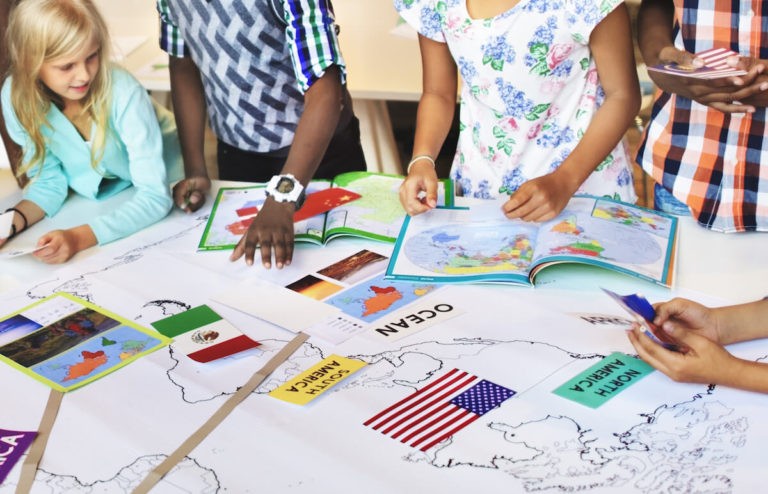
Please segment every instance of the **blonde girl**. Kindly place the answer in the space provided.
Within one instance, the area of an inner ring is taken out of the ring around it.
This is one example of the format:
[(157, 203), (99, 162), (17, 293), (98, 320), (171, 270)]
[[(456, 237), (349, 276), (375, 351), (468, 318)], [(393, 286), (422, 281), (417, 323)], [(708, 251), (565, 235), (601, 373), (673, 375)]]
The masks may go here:
[(6, 35), (10, 61), (9, 75), (0, 92), (3, 112), (9, 135), (23, 150), (22, 164), (18, 173), (27, 175), (30, 180), (19, 203), (6, 211), (14, 214), (11, 236), (0, 240), (0, 245), (45, 217), (55, 215), (63, 205), (70, 189), (90, 199), (101, 200), (131, 186), (135, 188), (132, 197), (119, 207), (99, 212), (78, 225), (46, 233), (39, 238), (34, 256), (46, 263), (62, 263), (78, 252), (95, 245), (107, 243), (135, 232), (163, 218), (172, 207), (167, 171), (171, 168), (178, 175), (181, 165), (173, 124), (165, 115), (159, 116), (146, 92), (131, 75), (109, 62), (110, 40), (104, 20), (91, 0), (25, 0), (17, 3), (11, 12)]

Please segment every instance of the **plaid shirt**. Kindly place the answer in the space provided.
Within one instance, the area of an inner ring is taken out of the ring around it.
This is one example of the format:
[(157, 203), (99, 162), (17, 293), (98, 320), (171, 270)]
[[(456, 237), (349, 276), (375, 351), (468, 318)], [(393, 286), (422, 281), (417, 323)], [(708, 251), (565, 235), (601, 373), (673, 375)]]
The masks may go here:
[(303, 112), (303, 94), (333, 65), (339, 66), (343, 84), (346, 74), (336, 34), (333, 13), (327, 0), (278, 0), (283, 12), (276, 12), (271, 0), (156, 0), (161, 22), (160, 47), (174, 57), (190, 56), (199, 68), (203, 82), (211, 125), (218, 138), (237, 148), (253, 152), (271, 152), (285, 148), (291, 144), (299, 118)]
[[(757, 108), (754, 114), (726, 114), (677, 95), (660, 92), (654, 104), (650, 121), (636, 161), (658, 182), (691, 208), (694, 218), (705, 227), (721, 232), (754, 231), (768, 231), (768, 145), (766, 133), (766, 108)], [(675, 0), (676, 16), (676, 46), (693, 53), (715, 47), (725, 47), (746, 56), (768, 59), (768, 44), (763, 42), (768, 33), (762, 26), (768, 26), (768, 5), (760, 1), (743, 1), (717, 0), (705, 2), (690, 0)]]

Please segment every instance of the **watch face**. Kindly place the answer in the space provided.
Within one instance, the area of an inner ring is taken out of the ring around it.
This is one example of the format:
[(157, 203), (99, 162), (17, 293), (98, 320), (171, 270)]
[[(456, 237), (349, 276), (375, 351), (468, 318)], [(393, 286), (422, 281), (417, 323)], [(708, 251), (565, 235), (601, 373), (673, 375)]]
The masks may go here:
[(278, 182), (276, 186), (276, 190), (281, 193), (287, 194), (293, 191), (295, 186), (294, 181), (287, 177), (281, 177)]

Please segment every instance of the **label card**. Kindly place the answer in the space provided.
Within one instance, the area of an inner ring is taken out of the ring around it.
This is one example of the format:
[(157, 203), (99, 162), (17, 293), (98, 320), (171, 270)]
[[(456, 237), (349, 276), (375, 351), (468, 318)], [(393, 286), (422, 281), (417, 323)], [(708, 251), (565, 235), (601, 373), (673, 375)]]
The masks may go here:
[(319, 363), (269, 393), (273, 397), (292, 403), (300, 405), (305, 405), (367, 364), (359, 360), (350, 359), (336, 355), (331, 355)]
[(371, 324), (365, 334), (369, 338), (381, 341), (396, 341), (464, 313), (464, 311), (448, 303), (436, 303), (433, 296), (430, 301), (421, 301), (410, 304), (401, 310), (381, 318)]
[(653, 371), (652, 367), (641, 360), (622, 353), (616, 352), (606, 357), (601, 361), (565, 383), (553, 391), (553, 393), (591, 408), (597, 408)]
[(15, 431), (0, 429), (0, 485), (3, 482), (12, 469), (32, 443), (38, 432)]

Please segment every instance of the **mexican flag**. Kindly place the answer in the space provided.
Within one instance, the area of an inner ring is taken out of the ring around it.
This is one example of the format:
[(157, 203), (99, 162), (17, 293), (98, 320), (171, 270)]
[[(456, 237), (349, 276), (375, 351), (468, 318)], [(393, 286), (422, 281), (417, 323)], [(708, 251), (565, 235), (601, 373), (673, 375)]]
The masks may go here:
[(248, 337), (205, 304), (186, 311), (152, 323), (153, 327), (162, 334), (175, 340), (172, 345), (175, 350), (183, 353), (195, 361), (203, 363), (208, 362), (234, 354), (261, 345)]

